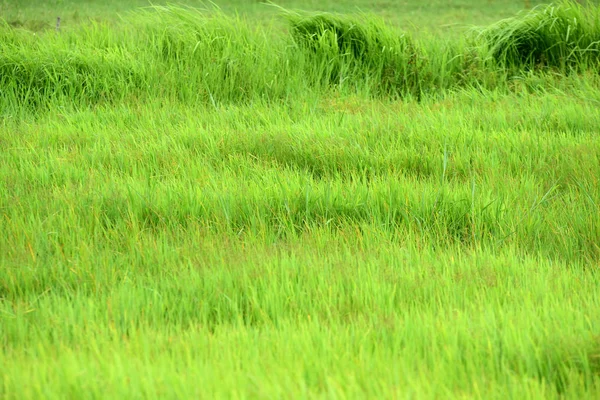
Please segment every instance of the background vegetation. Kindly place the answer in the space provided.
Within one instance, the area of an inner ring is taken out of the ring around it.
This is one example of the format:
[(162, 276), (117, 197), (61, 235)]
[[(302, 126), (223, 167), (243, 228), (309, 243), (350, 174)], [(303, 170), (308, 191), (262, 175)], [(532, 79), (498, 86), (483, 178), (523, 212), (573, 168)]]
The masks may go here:
[(514, 1), (382, 2), (370, 6), (365, 2), (282, 2), (280, 7), (233, 1), (216, 8), (195, 3), (139, 9), (141, 2), (0, 2), (4, 22), (0, 28), (0, 367), (0, 398), (217, 397), (597, 398), (600, 393), (600, 209), (600, 111), (600, 8), (568, 1), (530, 9), (535, 3)]

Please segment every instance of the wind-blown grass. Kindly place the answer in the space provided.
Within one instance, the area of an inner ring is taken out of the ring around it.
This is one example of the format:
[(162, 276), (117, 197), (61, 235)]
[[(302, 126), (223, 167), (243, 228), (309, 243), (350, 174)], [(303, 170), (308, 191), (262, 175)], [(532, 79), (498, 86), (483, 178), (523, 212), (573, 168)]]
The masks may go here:
[(575, 1), (563, 1), (554, 5), (538, 7), (526, 14), (501, 21), (485, 30), (483, 34), (491, 50), (493, 57), (502, 64), (513, 67), (554, 67), (566, 71), (573, 69), (598, 69), (600, 65), (600, 8), (592, 5), (585, 6)]
[(561, 65), (510, 64), (491, 56), (489, 42), (404, 35), (371, 17), (292, 13), (288, 31), (213, 12), (161, 7), (132, 14), (118, 25), (94, 24), (60, 32), (32, 33), (5, 27), (0, 31), (0, 399), (68, 398), (509, 398), (600, 398), (600, 211), (599, 73), (590, 61), (568, 71)]
[(304, 16), (291, 14), (289, 17), (293, 36), (300, 49), (308, 52), (310, 63), (318, 72), (320, 78), (326, 82), (340, 86), (349, 85), (356, 82), (374, 82), (373, 86), (379, 91), (409, 94), (420, 94), (420, 71), (424, 65), (422, 58), (412, 41), (406, 34), (401, 34), (385, 27), (382, 22), (367, 18), (357, 19), (331, 15)]
[[(56, 102), (83, 107), (104, 102), (121, 102), (126, 99), (163, 97), (189, 103), (200, 102), (210, 104), (247, 102), (255, 99), (282, 100), (334, 90), (351, 93), (367, 93), (374, 96), (411, 97), (419, 98), (426, 94), (439, 94), (445, 90), (471, 87), (506, 88), (507, 82), (504, 66), (544, 65), (564, 68), (577, 65), (580, 70), (596, 69), (598, 57), (598, 7), (583, 8), (572, 3), (561, 3), (491, 27), (482, 36), (485, 42), (442, 42), (438, 39), (416, 40), (385, 25), (374, 17), (351, 17), (326, 14), (308, 15), (286, 13), (291, 25), (289, 35), (267, 27), (253, 27), (246, 21), (211, 10), (202, 11), (170, 7), (158, 7), (129, 16), (126, 23), (117, 27), (98, 24), (80, 27), (60, 34), (49, 32), (35, 36), (6, 26), (0, 27), (0, 83), (3, 87), (0, 103), (1, 110), (35, 110)], [(488, 47), (496, 63), (487, 58)]]

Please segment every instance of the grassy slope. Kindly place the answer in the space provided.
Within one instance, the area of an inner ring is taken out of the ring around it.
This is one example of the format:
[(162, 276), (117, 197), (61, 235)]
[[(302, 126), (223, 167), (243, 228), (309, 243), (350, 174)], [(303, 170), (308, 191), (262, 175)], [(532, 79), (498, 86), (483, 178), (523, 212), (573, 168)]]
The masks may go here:
[(513, 398), (544, 397), (596, 398), (600, 390), (598, 264), (600, 257), (600, 164), (598, 79), (593, 73), (568, 77), (532, 76), (511, 83), (511, 90), (485, 91), (463, 90), (416, 102), (377, 101), (360, 95), (315, 93), (284, 103), (253, 100), (251, 104), (183, 104), (160, 98), (74, 111), (66, 106), (35, 115), (7, 112), (0, 122), (0, 367), (0, 398), (66, 397), (296, 397), (305, 396), (344, 397), (384, 396)]

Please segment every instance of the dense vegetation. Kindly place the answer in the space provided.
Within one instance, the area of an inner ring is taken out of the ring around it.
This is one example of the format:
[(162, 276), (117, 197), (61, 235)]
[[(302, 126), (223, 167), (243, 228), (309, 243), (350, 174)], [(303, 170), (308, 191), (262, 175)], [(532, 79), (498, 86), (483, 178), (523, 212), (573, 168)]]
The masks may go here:
[(86, 106), (104, 102), (121, 102), (129, 98), (162, 97), (195, 104), (199, 102), (218, 104), (256, 100), (276, 101), (334, 89), (339, 92), (414, 98), (450, 89), (477, 87), (483, 89), (505, 88), (517, 70), (549, 70), (555, 73), (568, 74), (573, 71), (597, 70), (600, 59), (600, 15), (597, 7), (584, 7), (575, 3), (565, 2), (555, 6), (540, 7), (526, 15), (503, 21), (472, 36), (469, 40), (443, 42), (436, 38), (415, 40), (407, 34), (390, 28), (373, 16), (352, 17), (326, 14), (306, 15), (287, 12), (291, 30), (283, 33), (263, 26), (252, 28), (250, 22), (225, 15), (218, 11), (160, 7), (129, 17), (126, 23), (116, 28), (105, 24), (86, 25), (59, 35), (52, 34), (37, 35), (4, 27), (1, 31), (0, 76), (3, 89), (2, 108), (14, 112), (64, 103)]
[(531, 10), (459, 36), (401, 30), (375, 14), (278, 11), (277, 19), (265, 21), (212, 9), (160, 6), (128, 13), (122, 21), (109, 20), (34, 31), (5, 22), (0, 28), (0, 398), (245, 397), (596, 398), (600, 393), (600, 138), (600, 7), (565, 1)]

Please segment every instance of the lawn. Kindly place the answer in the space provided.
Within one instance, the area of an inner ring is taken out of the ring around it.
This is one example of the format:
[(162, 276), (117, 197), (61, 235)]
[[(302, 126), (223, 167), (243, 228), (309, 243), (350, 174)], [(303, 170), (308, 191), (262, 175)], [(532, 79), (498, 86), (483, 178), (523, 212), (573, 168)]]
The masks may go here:
[(564, 1), (548, 8), (533, 1), (280, 1), (282, 8), (246, 1), (217, 2), (221, 10), (191, 0), (187, 5), (147, 7), (146, 1), (0, 1), (0, 119), (0, 399), (193, 398), (362, 398), (600, 399), (600, 7)]

